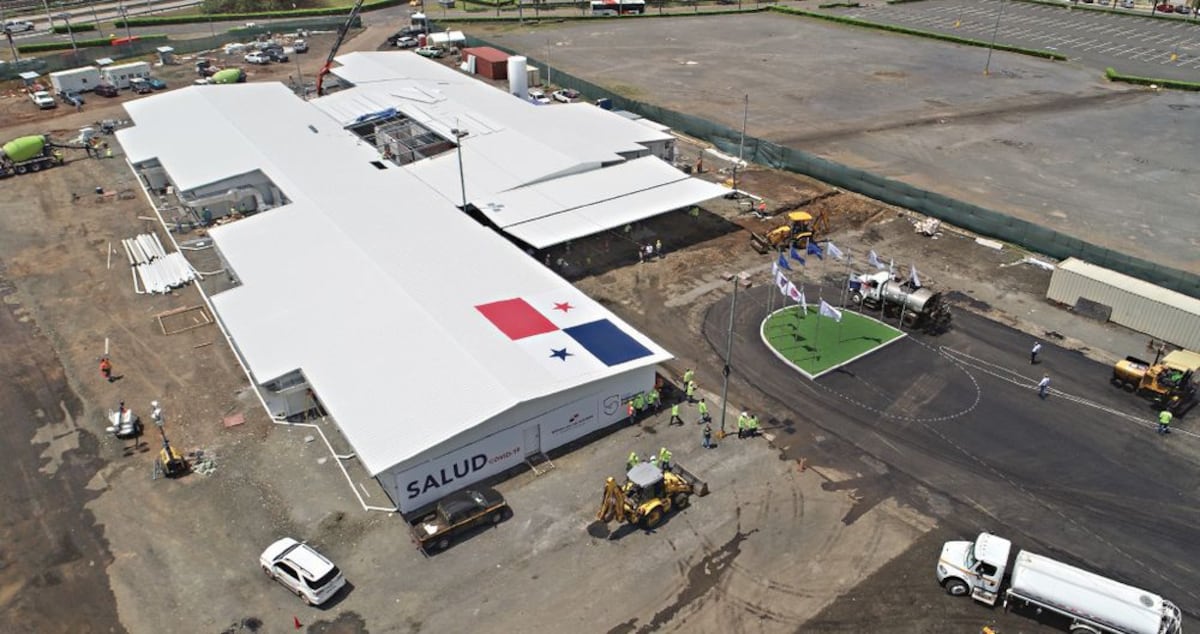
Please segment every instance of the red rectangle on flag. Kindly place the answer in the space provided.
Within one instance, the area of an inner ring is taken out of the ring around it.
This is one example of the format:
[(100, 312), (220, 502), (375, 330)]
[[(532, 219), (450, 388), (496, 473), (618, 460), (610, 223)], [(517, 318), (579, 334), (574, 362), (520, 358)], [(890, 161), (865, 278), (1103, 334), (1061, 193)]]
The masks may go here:
[(515, 298), (476, 306), (480, 313), (511, 339), (515, 340), (559, 330), (554, 324), (524, 300), (519, 298)]

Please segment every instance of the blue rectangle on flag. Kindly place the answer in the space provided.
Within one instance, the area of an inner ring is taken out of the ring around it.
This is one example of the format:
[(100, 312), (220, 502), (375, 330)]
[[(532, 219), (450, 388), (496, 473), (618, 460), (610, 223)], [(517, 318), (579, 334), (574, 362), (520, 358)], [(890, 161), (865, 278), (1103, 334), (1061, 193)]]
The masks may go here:
[(651, 351), (606, 319), (596, 321), (566, 328), (562, 330), (609, 367), (650, 355)]

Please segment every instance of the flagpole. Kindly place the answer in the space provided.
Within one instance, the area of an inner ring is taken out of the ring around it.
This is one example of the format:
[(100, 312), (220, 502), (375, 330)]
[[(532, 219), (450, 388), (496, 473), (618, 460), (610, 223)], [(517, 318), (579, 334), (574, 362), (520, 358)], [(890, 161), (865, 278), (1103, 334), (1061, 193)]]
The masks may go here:
[(721, 417), (718, 438), (724, 438), (725, 434), (725, 425), (727, 409), (727, 399), (729, 379), (731, 371), (731, 359), (734, 325), (734, 319), (736, 304), (738, 285), (740, 281), (738, 275), (734, 275), (733, 281), (734, 285), (730, 309), (730, 314), (727, 338), (727, 343), (724, 364), (722, 372), (723, 376), (723, 383), (721, 399)]
[(901, 331), (903, 328), (903, 320), (905, 313), (907, 305), (907, 301), (910, 294), (909, 293), (905, 293), (899, 320), (898, 323), (898, 327)]
[[(770, 292), (768, 298), (768, 314), (769, 316), (773, 309), (773, 292)], [(782, 267), (780, 267), (777, 275), (773, 276), (772, 284), (777, 289), (779, 276), (782, 272)], [(781, 251), (777, 251), (776, 263), (783, 257)]]
[(848, 289), (848, 285), (850, 280), (851, 271), (850, 264), (850, 257), (848, 254), (844, 254), (844, 259), (846, 260), (847, 268), (847, 277), (842, 286), (840, 304), (843, 309), (846, 305), (846, 293)]
[[(821, 344), (819, 335), (821, 320), (820, 307), (818, 311), (815, 334), (816, 352), (817, 350), (816, 359), (819, 361), (821, 357), (820, 352)], [(821, 306), (820, 302), (823, 301), (819, 294), (818, 308), (819, 307)]]

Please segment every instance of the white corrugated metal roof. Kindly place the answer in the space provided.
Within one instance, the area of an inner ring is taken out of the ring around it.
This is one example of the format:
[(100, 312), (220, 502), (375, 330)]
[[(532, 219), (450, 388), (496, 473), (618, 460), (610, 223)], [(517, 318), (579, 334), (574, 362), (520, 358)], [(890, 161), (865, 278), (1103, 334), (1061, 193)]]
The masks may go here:
[(1155, 285), (1146, 281), (1074, 258), (1069, 258), (1058, 264), (1058, 268), (1076, 273), (1082, 276), (1107, 284), (1195, 315), (1200, 315), (1200, 299), (1190, 297), (1181, 293)]
[[(281, 83), (189, 87), (125, 104), (136, 126), (117, 133), (132, 161), (158, 158), (176, 180), (198, 186), (256, 169), (269, 176), (293, 203), (212, 230), (211, 236), (242, 285), (213, 296), (214, 306), (258, 380), (265, 382), (300, 368), (372, 474), (377, 474), (518, 404), (669, 358), (668, 353), (499, 236), (462, 213), (403, 168), (375, 169), (376, 153), (311, 104), (298, 99)], [(598, 344), (620, 341), (622, 356), (608, 356)]]
[(490, 220), (510, 234), (539, 249), (646, 218), (724, 195), (728, 190), (718, 185), (689, 177), (656, 157), (643, 157), (623, 164), (559, 178), (497, 194), (479, 206), (480, 198), (474, 202)]
[[(477, 135), (503, 130), (511, 133), (507, 138), (510, 145), (496, 146), (494, 160), (498, 163), (531, 160), (530, 147), (536, 145), (557, 153), (578, 164), (598, 165), (623, 160), (619, 153), (646, 151), (644, 144), (672, 139), (668, 133), (585, 103), (538, 106), (438, 62), (407, 52), (355, 52), (336, 58), (341, 66), (334, 68), (333, 73), (353, 84), (356, 89), (332, 94), (313, 101), (318, 107), (347, 124), (362, 115), (392, 106), (438, 132), (459, 126)], [(356, 103), (363, 99), (354, 93), (369, 94), (369, 104)], [(472, 123), (476, 119), (486, 121), (484, 126)]]

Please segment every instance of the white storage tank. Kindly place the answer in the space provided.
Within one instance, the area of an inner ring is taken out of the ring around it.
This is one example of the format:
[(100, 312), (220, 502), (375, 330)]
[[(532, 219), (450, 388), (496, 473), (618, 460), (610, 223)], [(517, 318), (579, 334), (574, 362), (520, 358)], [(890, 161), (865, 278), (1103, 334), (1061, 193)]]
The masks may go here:
[(509, 93), (521, 99), (526, 100), (529, 98), (528, 91), (527, 58), (523, 56), (510, 56), (507, 60), (507, 74), (509, 81)]

